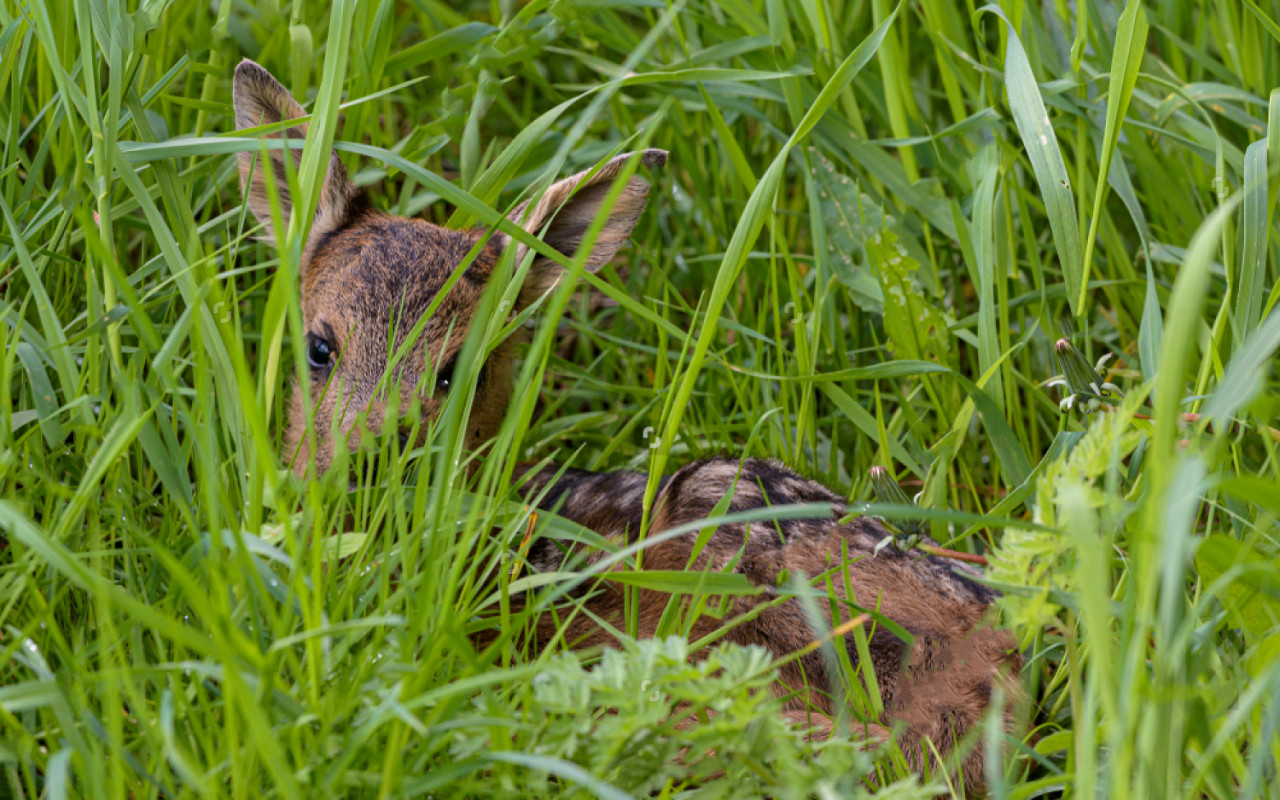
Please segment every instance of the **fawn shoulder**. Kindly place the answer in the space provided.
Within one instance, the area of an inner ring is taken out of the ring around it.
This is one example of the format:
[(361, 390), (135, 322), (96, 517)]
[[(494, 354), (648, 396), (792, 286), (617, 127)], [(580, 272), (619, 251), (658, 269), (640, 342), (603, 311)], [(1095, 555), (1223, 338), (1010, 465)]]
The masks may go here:
[[(952, 753), (962, 738), (976, 732), (996, 688), (1015, 696), (1021, 659), (1008, 635), (990, 626), (986, 618), (995, 596), (969, 568), (945, 559), (878, 546), (888, 533), (870, 517), (841, 522), (848, 512), (842, 497), (774, 461), (721, 458), (689, 464), (662, 481), (649, 515), (644, 514), (645, 475), (626, 472), (600, 473), (550, 468), (520, 470), (519, 483), (527, 497), (620, 543), (653, 537), (641, 556), (644, 569), (732, 571), (743, 575), (762, 592), (733, 599), (731, 613), (746, 619), (725, 635), (732, 641), (763, 646), (779, 657), (804, 650), (824, 629), (861, 624), (885, 715), (867, 724), (874, 738), (895, 736), (910, 760), (922, 768), (932, 752)], [(300, 268), (301, 308), (306, 333), (307, 375), (313, 409), (304, 408), (301, 387), (294, 387), (285, 453), (299, 475), (327, 470), (338, 447), (353, 446), (361, 434), (410, 436), (389, 408), (416, 408), (424, 419), (437, 415), (452, 383), (453, 365), (500, 258), (512, 246), (519, 265), (529, 246), (500, 231), (454, 230), (377, 211), (348, 177), (336, 153), (330, 156)], [(618, 155), (598, 168), (561, 180), (510, 213), (509, 220), (550, 248), (596, 271), (612, 257), (630, 233), (645, 205), (649, 185), (633, 171), (665, 165), (665, 151)], [(304, 138), (303, 109), (267, 71), (247, 60), (236, 69), (233, 89), (238, 128), (270, 127), (268, 137)], [(273, 196), (285, 222), (294, 211), (287, 178), (301, 151), (276, 149), (238, 156), (248, 207), (273, 237)], [(494, 436), (508, 406), (515, 345), (508, 340), (491, 351), (481, 371), (465, 435), (474, 450)], [(819, 650), (785, 665), (776, 688), (789, 714), (812, 709), (834, 715), (838, 683)], [(608, 645), (623, 616), (623, 594), (602, 583), (588, 601), (592, 616), (610, 628), (578, 614), (564, 631), (550, 618), (539, 621), (537, 635), (544, 644), (558, 631), (573, 646)], [(729, 512), (817, 502), (826, 512), (811, 518), (720, 525), (704, 543), (697, 534), (662, 535), (712, 515), (727, 495)], [(547, 292), (562, 276), (561, 265), (541, 251), (535, 253), (518, 291), (517, 312)], [(599, 555), (539, 539), (528, 553), (531, 566), (545, 571), (589, 563)], [(797, 600), (783, 595), (790, 576), (807, 576), (823, 593), (817, 630)], [(670, 599), (667, 594), (639, 591), (640, 635), (652, 635)], [(986, 781), (981, 747), (968, 744), (961, 765), (967, 788), (980, 791)], [(711, 618), (693, 620), (692, 636), (708, 635), (723, 623)], [(412, 347), (406, 338), (432, 303), (439, 303)], [(857, 666), (861, 657), (851, 635), (834, 640)], [(388, 353), (406, 352), (387, 383)], [(465, 267), (442, 298), (438, 296), (463, 263)], [(311, 412), (317, 421), (306, 437)], [(587, 238), (590, 252), (578, 253)]]

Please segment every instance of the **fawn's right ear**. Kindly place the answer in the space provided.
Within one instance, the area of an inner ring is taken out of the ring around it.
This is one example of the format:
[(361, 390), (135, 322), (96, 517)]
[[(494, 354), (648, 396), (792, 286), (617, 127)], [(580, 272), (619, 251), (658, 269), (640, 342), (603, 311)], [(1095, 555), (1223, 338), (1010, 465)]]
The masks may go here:
[[(306, 116), (306, 112), (282, 85), (265, 69), (253, 61), (245, 59), (236, 68), (233, 84), (233, 98), (237, 126), (240, 130), (278, 123)], [(290, 158), (296, 171), (303, 152), (299, 149), (278, 150), (272, 149), (264, 163), (259, 151), (241, 152), (238, 156), (242, 187), (248, 204), (255, 217), (265, 226), (267, 239), (274, 240), (277, 233), (274, 229), (266, 172), (270, 170), (282, 215), (287, 224), (292, 212), (292, 201), (287, 178), (285, 158)], [(346, 171), (336, 152), (331, 152), (311, 231), (312, 240), (338, 229), (347, 222), (361, 191), (348, 180)], [(306, 137), (307, 123), (301, 123), (263, 137), (301, 139)]]
[[(608, 213), (585, 261), (584, 268), (591, 273), (597, 271), (614, 255), (631, 232), (645, 206), (649, 186), (642, 178), (632, 176), (607, 211), (604, 206), (616, 180), (630, 159), (637, 158), (640, 164), (654, 168), (666, 165), (668, 152), (660, 149), (649, 149), (641, 152), (619, 154), (594, 172), (584, 172), (554, 183), (542, 196), (522, 204), (509, 214), (509, 219), (568, 257), (574, 257), (586, 234), (599, 214)], [(525, 306), (556, 285), (564, 270), (550, 259), (539, 256), (533, 261), (520, 293), (519, 305)], [(516, 264), (523, 259), (528, 249), (524, 244), (517, 244)]]

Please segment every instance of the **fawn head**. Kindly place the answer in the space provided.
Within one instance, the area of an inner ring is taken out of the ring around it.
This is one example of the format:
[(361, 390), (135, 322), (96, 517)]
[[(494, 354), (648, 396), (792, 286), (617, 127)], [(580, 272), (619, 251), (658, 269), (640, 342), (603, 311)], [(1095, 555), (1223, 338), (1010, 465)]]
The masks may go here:
[[(321, 473), (329, 467), (340, 439), (355, 448), (362, 427), (373, 435), (396, 433), (407, 445), (410, 414), (387, 419), (388, 408), (416, 409), (421, 419), (435, 418), (447, 396), (457, 355), (477, 314), (481, 296), (505, 248), (516, 246), (517, 266), (528, 249), (501, 232), (447, 229), (422, 220), (399, 217), (374, 210), (363, 191), (351, 182), (336, 152), (330, 154), (313, 223), (300, 260), (300, 289), (308, 374), (297, 379), (309, 381), (315, 416), (315, 462)], [(616, 178), (633, 155), (647, 166), (663, 166), (667, 153), (648, 149), (640, 154), (621, 154), (599, 168), (560, 181), (509, 213), (513, 222), (565, 256), (573, 257), (598, 214), (608, 214), (583, 265), (593, 273), (610, 259), (630, 233), (644, 207), (649, 185), (632, 176), (610, 208), (604, 208)], [(262, 67), (246, 59), (236, 69), (233, 87), (237, 129), (278, 125), (268, 138), (305, 138), (306, 122), (279, 129), (279, 123), (307, 116), (297, 101)], [(275, 237), (271, 192), (286, 225), (292, 213), (286, 158), (297, 168), (302, 151), (273, 149), (266, 154), (243, 152), (237, 157), (247, 203), (271, 240)], [(515, 342), (509, 338), (489, 353), (480, 374), (465, 436), (466, 447), (475, 450), (495, 435), (508, 406)], [(299, 382), (295, 382), (286, 437), (286, 454), (301, 477), (308, 467), (307, 412)], [(517, 312), (554, 287), (564, 272), (557, 262), (539, 255), (532, 260), (518, 294)], [(408, 336), (453, 273), (476, 250), (472, 261), (441, 301), (416, 340), (405, 351)], [(389, 382), (384, 379), (390, 358), (404, 350)]]

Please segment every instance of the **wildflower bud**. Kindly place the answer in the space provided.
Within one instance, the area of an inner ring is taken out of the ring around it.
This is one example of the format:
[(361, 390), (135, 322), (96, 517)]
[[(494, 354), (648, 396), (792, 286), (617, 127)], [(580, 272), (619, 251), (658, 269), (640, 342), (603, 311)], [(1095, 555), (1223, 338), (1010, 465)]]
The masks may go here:
[[(884, 467), (874, 466), (868, 472), (877, 501), (882, 503), (905, 506), (915, 506), (914, 501), (907, 495)], [(898, 535), (900, 549), (909, 549), (918, 543), (926, 528), (925, 521), (917, 519), (899, 519), (901, 520), (885, 521), (886, 525)]]
[(1054, 345), (1054, 353), (1062, 372), (1061, 378), (1050, 382), (1050, 385), (1065, 384), (1068, 390), (1060, 405), (1064, 411), (1076, 404), (1082, 404), (1087, 412), (1096, 411), (1102, 401), (1109, 401), (1120, 394), (1118, 387), (1106, 382), (1099, 373), (1112, 354), (1108, 354), (1101, 358), (1096, 366), (1090, 365), (1068, 339), (1063, 338), (1056, 341)]
[(878, 501), (886, 504), (907, 505), (913, 505), (911, 500), (892, 477), (888, 470), (880, 466), (872, 466), (868, 474)]

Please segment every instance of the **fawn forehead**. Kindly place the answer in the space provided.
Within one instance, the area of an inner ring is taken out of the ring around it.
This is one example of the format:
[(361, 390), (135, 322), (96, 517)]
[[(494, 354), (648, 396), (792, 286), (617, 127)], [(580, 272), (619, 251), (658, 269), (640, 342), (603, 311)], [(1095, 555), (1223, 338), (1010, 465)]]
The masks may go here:
[[(304, 318), (309, 326), (331, 328), (338, 338), (384, 337), (393, 329), (403, 336), (420, 318), (449, 278), (480, 238), (473, 232), (451, 230), (423, 221), (372, 213), (314, 242), (302, 278), (302, 302)], [(495, 254), (488, 248), (479, 253), (438, 307), (422, 336), (425, 342), (443, 336), (452, 323), (459, 341), (478, 301)]]

